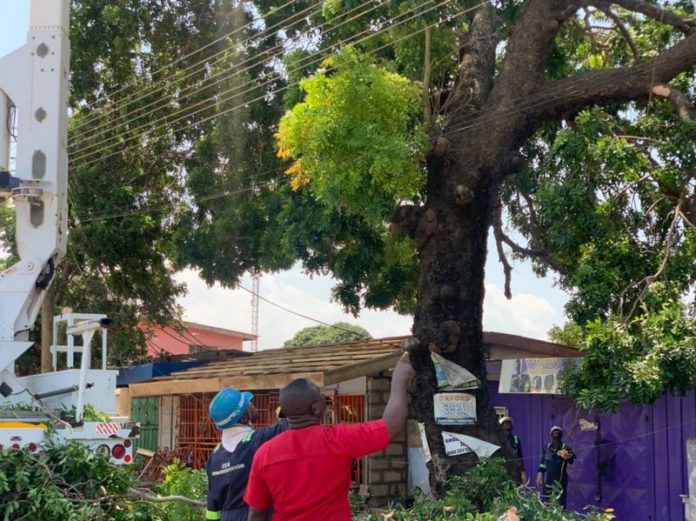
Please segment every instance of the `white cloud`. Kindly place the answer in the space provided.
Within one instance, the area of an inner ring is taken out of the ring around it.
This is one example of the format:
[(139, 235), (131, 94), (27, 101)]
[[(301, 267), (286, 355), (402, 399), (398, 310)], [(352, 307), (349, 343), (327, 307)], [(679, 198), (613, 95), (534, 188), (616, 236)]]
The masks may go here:
[[(278, 274), (265, 276), (261, 279), (261, 295), (270, 301), (299, 313), (327, 323), (342, 321), (361, 325), (375, 337), (382, 337), (409, 334), (412, 318), (390, 311), (380, 311), (364, 310), (357, 319), (351, 315), (344, 313), (340, 305), (330, 301), (330, 279), (326, 277), (298, 277), (299, 269)], [(177, 280), (187, 284), (188, 294), (178, 301), (184, 309), (185, 320), (247, 332), (251, 332), (251, 294), (241, 289), (226, 289), (217, 284), (209, 289), (193, 270), (184, 270), (177, 275)], [(259, 345), (261, 349), (279, 347), (301, 329), (318, 324), (310, 320), (294, 315), (262, 300), (260, 304)], [(243, 286), (251, 287), (247, 280)]]
[[(331, 277), (305, 277), (297, 268), (283, 273), (264, 276), (261, 280), (261, 295), (273, 302), (297, 312), (327, 323), (342, 321), (358, 324), (365, 328), (375, 337), (382, 337), (408, 334), (412, 323), (411, 317), (400, 315), (392, 311), (364, 310), (357, 319), (343, 312), (339, 305), (330, 301)], [(185, 310), (184, 315), (187, 320), (246, 332), (251, 332), (251, 295), (242, 289), (226, 289), (217, 284), (209, 289), (193, 270), (185, 270), (177, 275), (178, 280), (187, 284), (189, 293), (179, 301)], [(484, 329), (545, 339), (547, 330), (555, 323), (563, 322), (561, 310), (554, 309), (548, 300), (531, 294), (516, 294), (510, 302), (505, 298), (502, 290), (495, 284), (487, 283), (484, 307)], [(266, 302), (260, 301), (260, 331), (259, 348), (264, 349), (279, 347), (299, 330), (305, 327), (316, 325), (316, 322), (293, 315)], [(250, 287), (248, 279), (243, 285)]]
[(486, 293), (484, 303), (484, 330), (515, 334), (545, 340), (547, 339), (547, 331), (555, 324), (559, 324), (564, 322), (561, 309), (555, 309), (547, 299), (530, 294), (513, 294), (512, 300), (507, 300), (502, 289), (493, 283), (485, 283)]

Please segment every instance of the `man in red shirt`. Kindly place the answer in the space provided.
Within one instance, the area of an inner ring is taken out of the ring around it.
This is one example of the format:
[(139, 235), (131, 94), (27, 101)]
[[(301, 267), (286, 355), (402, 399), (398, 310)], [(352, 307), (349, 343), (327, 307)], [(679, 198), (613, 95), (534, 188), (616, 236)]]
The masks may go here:
[(265, 521), (268, 510), (273, 507), (273, 521), (351, 521), (351, 513), (348, 498), (351, 479), (351, 467), (354, 459), (386, 449), (392, 439), (403, 429), (407, 416), (407, 387), (415, 374), (407, 354), (403, 355), (393, 371), (390, 397), (381, 420), (351, 425), (321, 426), (326, 407), (326, 402), (318, 387), (307, 380), (301, 379), (292, 382), (280, 393), (280, 405), (287, 417), (289, 430), (264, 444), (255, 455), (244, 499), (250, 508), (248, 521)]

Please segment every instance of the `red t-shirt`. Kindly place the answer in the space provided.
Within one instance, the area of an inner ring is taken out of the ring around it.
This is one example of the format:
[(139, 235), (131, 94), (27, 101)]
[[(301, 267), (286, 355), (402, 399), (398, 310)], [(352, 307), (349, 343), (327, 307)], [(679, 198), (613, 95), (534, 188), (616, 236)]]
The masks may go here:
[(273, 521), (351, 521), (351, 514), (348, 496), (350, 488), (352, 460), (385, 449), (389, 444), (389, 436), (386, 423), (382, 420), (358, 424), (347, 424), (330, 427), (317, 426), (287, 431), (262, 445), (255, 455), (244, 499), (251, 507), (262, 510), (274, 507)]

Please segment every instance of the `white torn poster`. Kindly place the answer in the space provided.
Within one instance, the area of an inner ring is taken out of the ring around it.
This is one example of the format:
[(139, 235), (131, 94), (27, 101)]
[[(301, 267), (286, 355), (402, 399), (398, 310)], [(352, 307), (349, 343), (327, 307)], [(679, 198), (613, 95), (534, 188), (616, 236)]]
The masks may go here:
[(442, 435), (445, 448), (445, 452), (447, 456), (454, 456), (474, 451), (479, 458), (490, 457), (501, 447), (474, 437), (457, 433), (443, 431)]
[(422, 423), (418, 423), (418, 426), (421, 439), (422, 447), (425, 463), (427, 463), (432, 460), (431, 452), (430, 451), (424, 424)]
[(476, 400), (475, 396), (465, 393), (438, 393), (433, 396), (434, 402), (434, 414), (436, 423), (442, 425), (471, 425), (475, 424), (477, 419), (476, 412)]
[(474, 375), (464, 368), (448, 360), (436, 353), (431, 353), (431, 359), (434, 365), (439, 389), (455, 389), (468, 390), (477, 389), (481, 387), (480, 381)]
[(454, 433), (446, 432), (442, 432), (442, 436), (445, 450), (445, 454), (448, 456), (455, 456), (472, 452), (472, 449), (466, 444), (461, 441)]

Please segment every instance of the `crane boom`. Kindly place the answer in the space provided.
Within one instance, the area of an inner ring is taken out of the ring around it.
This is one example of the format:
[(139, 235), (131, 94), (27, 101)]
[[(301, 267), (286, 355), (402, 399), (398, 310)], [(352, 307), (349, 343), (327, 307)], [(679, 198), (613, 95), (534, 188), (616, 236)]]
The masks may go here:
[[(133, 439), (138, 436), (138, 425), (112, 416), (108, 422), (84, 421), (84, 404), (99, 402), (109, 410), (115, 410), (116, 371), (106, 369), (106, 327), (110, 321), (103, 315), (70, 314), (54, 318), (54, 325), (62, 321), (67, 324), (68, 347), (52, 345), (54, 364), (52, 372), (18, 378), (14, 375), (15, 360), (34, 343), (28, 341), (28, 334), (36, 319), (57, 266), (66, 253), (68, 225), (68, 153), (69, 37), (70, 0), (31, 0), (31, 21), (26, 44), (0, 60), (0, 127), (7, 127), (11, 108), (18, 113), (16, 175), (10, 173), (9, 132), (0, 132), (0, 198), (12, 198), (16, 214), (16, 239), (19, 261), (0, 275), (0, 395), (11, 407), (29, 398), (47, 414), (45, 418), (27, 418), (25, 422), (14, 421), (18, 411), (0, 411), (0, 447), (10, 447), (35, 452), (41, 449), (50, 437), (47, 425), (53, 415), (48, 406), (76, 406), (74, 422), (54, 422), (56, 438), (63, 442), (74, 441), (88, 445), (117, 464), (131, 464), (133, 455)], [(58, 370), (57, 353), (66, 352), (72, 363), (75, 336), (82, 336), (81, 369)], [(102, 369), (90, 369), (92, 336), (100, 329), (102, 336)]]
[(51, 282), (55, 268), (66, 253), (67, 239), (67, 194), (68, 190), (67, 115), (69, 88), (69, 22), (70, 0), (31, 0), (31, 15), (27, 43), (0, 60), (0, 122), (4, 127), (8, 119), (8, 106), (16, 109), (18, 116), (16, 174), (10, 176), (8, 132), (0, 135), (0, 196), (13, 199), (16, 215), (16, 239), (19, 261), (0, 275), (0, 393), (16, 384), (13, 372), (15, 360), (33, 343), (28, 342), (28, 333), (37, 318), (46, 290)]

